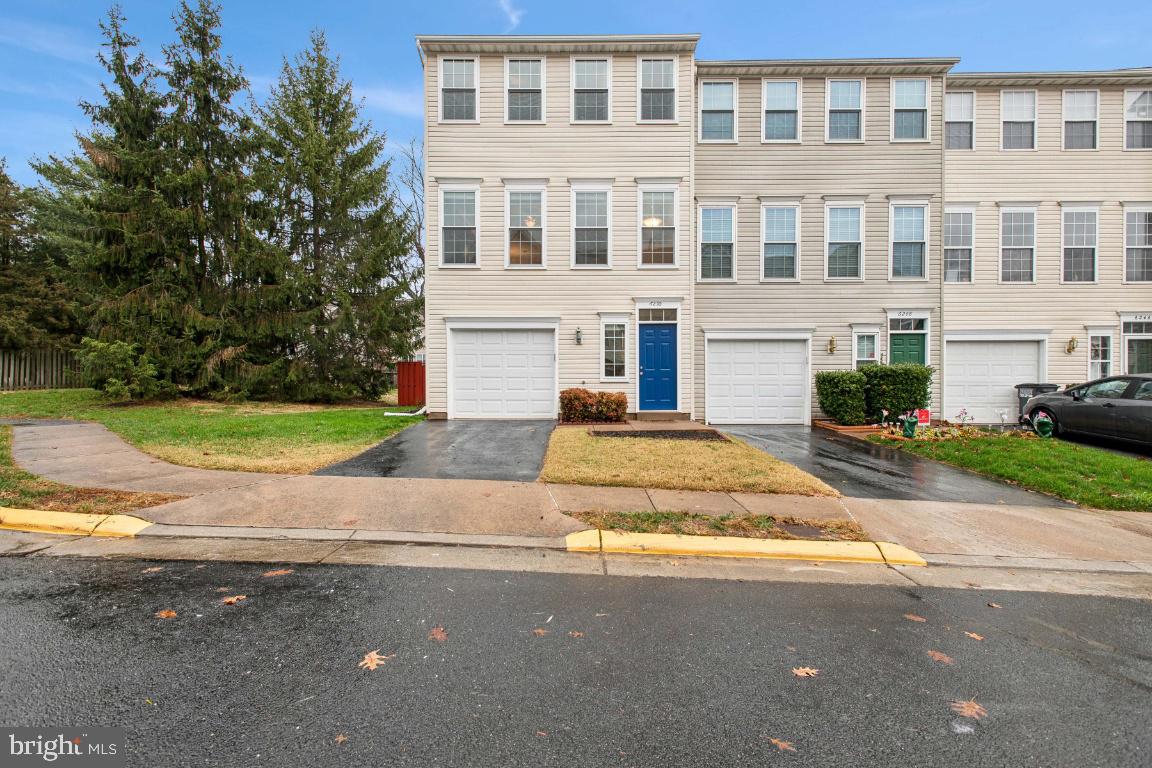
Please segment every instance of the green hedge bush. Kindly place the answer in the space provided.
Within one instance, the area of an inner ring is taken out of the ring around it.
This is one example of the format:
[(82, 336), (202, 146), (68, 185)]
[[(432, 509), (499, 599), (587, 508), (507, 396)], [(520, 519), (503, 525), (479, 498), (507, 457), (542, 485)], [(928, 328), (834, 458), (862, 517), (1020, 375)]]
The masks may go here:
[(594, 392), (581, 388), (570, 388), (560, 392), (560, 409), (561, 421), (570, 423), (621, 422), (625, 420), (627, 409), (627, 396), (622, 392)]
[(930, 400), (930, 388), (933, 370), (927, 366), (915, 364), (899, 364), (895, 365), (869, 365), (860, 369), (866, 380), (865, 388), (866, 414), (869, 421), (878, 423), (886, 418), (883, 412), (887, 411), (887, 420), (892, 421), (908, 411), (928, 407)]
[(816, 374), (816, 389), (821, 411), (840, 425), (853, 426), (865, 424), (867, 419), (865, 390), (866, 378), (864, 374), (858, 371), (821, 371)]
[(136, 346), (122, 341), (104, 342), (85, 337), (77, 354), (80, 364), (82, 377), (88, 385), (98, 390), (108, 399), (115, 401), (164, 399), (176, 396), (176, 387), (169, 382), (159, 378), (157, 366), (144, 354), (137, 354)]

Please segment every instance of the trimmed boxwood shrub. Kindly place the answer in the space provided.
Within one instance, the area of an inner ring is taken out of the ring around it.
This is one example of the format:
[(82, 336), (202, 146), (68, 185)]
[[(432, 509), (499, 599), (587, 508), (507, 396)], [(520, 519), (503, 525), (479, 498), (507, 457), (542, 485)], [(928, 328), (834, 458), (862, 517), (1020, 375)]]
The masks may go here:
[(620, 422), (625, 420), (627, 409), (627, 396), (622, 392), (593, 392), (583, 388), (570, 388), (560, 392), (560, 414), (562, 422), (575, 423)]
[(821, 371), (816, 374), (816, 389), (821, 411), (840, 425), (850, 426), (864, 425), (866, 421), (865, 375), (857, 371)]
[(889, 422), (909, 411), (927, 407), (930, 401), (930, 388), (933, 371), (931, 367), (915, 364), (898, 364), (894, 365), (870, 365), (862, 367), (859, 371), (865, 378), (866, 415), (869, 420), (875, 422), (882, 421), (887, 410)]

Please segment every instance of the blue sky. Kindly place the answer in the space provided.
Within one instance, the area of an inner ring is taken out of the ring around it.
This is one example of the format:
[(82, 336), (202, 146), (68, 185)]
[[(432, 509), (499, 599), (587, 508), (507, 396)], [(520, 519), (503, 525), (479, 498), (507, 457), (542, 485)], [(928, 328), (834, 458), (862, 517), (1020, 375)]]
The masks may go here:
[[(983, 0), (851, 3), (828, 0), (819, 3), (772, 0), (580, 0), (571, 4), (547, 0), (323, 0), (224, 0), (224, 46), (249, 77), (259, 99), (278, 75), (281, 59), (306, 46), (309, 29), (323, 27), (366, 106), (366, 116), (396, 144), (421, 134), (421, 69), (413, 39), (415, 34), (520, 34), (697, 32), (703, 35), (698, 51), (700, 58), (788, 58), (953, 55), (963, 58), (958, 70), (1095, 69), (1152, 65), (1152, 51), (1147, 35), (1152, 26), (1152, 3), (1127, 4), (1122, 13), (1101, 13), (1098, 5), (1067, 1), (1002, 3)], [(36, 0), (20, 3), (9, 1), (0, 6), (0, 157), (6, 157), (13, 176), (25, 184), (36, 181), (27, 160), (72, 149), (72, 132), (86, 124), (76, 102), (96, 98), (102, 73), (94, 58), (100, 40), (97, 25), (110, 4), (103, 0)], [(161, 46), (172, 39), (171, 15), (176, 0), (122, 0), (129, 31), (142, 38), (146, 51), (159, 61)]]

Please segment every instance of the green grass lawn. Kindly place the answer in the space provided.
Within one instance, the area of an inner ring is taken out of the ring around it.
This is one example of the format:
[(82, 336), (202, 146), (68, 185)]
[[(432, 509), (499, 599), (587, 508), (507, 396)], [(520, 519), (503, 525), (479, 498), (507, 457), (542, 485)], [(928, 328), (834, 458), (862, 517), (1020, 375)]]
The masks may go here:
[(250, 403), (231, 405), (185, 399), (153, 404), (114, 405), (106, 402), (92, 389), (0, 392), (0, 417), (68, 418), (100, 422), (138, 448), (172, 463), (206, 468), (291, 473), (305, 473), (352, 456), (417, 421), (422, 417), (386, 417), (384, 407), (319, 406), (294, 404)]
[(979, 436), (935, 441), (895, 440), (882, 436), (871, 436), (871, 440), (909, 452), (1005, 480), (1026, 488), (1060, 497), (1084, 506), (1101, 509), (1152, 511), (1152, 460), (1118, 454), (1096, 448), (1055, 439), (1040, 439), (1027, 434), (1010, 433), (983, 433)]

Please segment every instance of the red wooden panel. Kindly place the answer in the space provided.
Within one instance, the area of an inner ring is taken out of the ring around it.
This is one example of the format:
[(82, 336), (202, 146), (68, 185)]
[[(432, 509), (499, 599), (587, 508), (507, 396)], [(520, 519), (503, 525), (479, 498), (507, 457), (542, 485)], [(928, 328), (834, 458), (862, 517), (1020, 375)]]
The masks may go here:
[(416, 406), (425, 404), (425, 362), (398, 362), (397, 366), (398, 394), (398, 406)]

